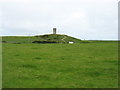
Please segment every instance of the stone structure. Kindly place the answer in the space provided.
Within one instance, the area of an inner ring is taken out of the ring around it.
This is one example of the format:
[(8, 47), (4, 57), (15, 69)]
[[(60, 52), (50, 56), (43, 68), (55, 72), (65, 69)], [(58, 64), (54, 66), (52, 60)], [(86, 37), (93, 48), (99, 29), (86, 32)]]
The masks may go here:
[(55, 28), (53, 28), (53, 34), (56, 34), (57, 29)]

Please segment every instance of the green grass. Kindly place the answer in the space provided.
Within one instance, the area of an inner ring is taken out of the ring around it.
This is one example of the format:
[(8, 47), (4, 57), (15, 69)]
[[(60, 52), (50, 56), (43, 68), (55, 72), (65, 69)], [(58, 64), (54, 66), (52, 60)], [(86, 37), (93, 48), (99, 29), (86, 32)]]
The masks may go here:
[(96, 43), (89, 43), (71, 44), (73, 45), (67, 44), (13, 44), (7, 43), (3, 44), (3, 52), (2, 50), (3, 56), (3, 88), (114, 88), (118, 87), (118, 50), (117, 52), (118, 48), (117, 42), (115, 43), (111, 42), (107, 43), (100, 43), (94, 42)]
[(6, 41), (6, 43), (25, 43), (23, 44), (29, 43), (33, 43), (31, 42), (37, 40), (41, 40), (42, 39), (35, 37), (31, 36), (27, 37), (29, 36), (4, 36), (3, 38), (2, 36), (2, 41)]
[[(26, 43), (32, 43), (34, 41), (54, 41), (58, 43), (66, 43), (64, 42), (69, 43), (67, 42), (72, 41), (76, 43), (80, 43), (81, 41), (81, 40), (76, 38), (65, 35), (55, 34), (45, 34), (47, 35), (33, 36), (4, 36), (2, 41), (6, 42), (7, 43), (17, 43), (24, 44), (22, 43), (26, 44), (24, 43), (28, 44)], [(64, 37), (64, 41), (62, 40)]]

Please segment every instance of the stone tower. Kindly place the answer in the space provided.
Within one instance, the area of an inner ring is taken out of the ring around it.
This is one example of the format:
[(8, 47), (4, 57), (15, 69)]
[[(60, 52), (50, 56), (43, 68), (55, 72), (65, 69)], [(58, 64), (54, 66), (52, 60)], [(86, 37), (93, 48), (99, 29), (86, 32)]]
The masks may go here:
[(57, 29), (55, 28), (53, 28), (53, 34), (56, 34)]

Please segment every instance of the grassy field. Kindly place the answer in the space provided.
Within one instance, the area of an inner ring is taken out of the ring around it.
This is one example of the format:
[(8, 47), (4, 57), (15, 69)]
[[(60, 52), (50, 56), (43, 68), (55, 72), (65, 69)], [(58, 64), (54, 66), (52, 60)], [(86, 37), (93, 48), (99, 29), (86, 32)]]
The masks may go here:
[(103, 42), (99, 43), (95, 42), (96, 43), (91, 43), (69, 44), (19, 44), (3, 43), (3, 52), (2, 50), (3, 56), (3, 88), (114, 88), (118, 87), (118, 47), (117, 42), (101, 43)]

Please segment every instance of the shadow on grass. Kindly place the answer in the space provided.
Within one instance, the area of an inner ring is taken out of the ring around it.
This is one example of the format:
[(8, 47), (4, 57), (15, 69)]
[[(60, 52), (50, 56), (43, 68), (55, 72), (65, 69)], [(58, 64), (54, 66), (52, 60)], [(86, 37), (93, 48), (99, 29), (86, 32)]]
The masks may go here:
[(21, 56), (19, 54), (15, 54), (14, 56)]
[(41, 58), (39, 57), (35, 57), (32, 59), (41, 60)]
[(37, 67), (33, 65), (25, 64), (18, 67), (26, 68), (37, 69)]

